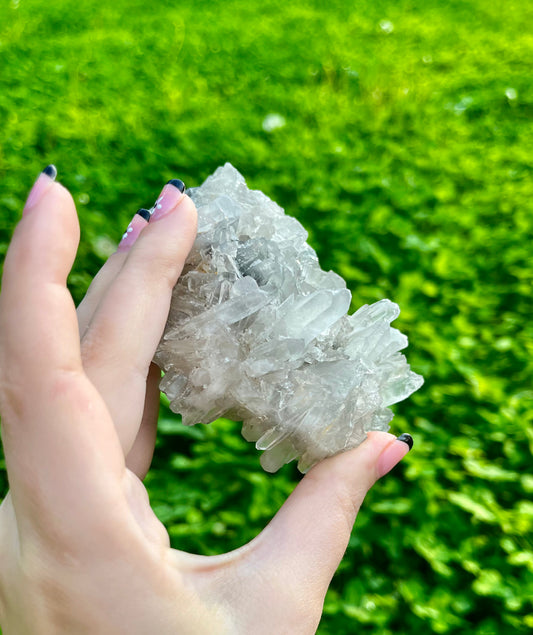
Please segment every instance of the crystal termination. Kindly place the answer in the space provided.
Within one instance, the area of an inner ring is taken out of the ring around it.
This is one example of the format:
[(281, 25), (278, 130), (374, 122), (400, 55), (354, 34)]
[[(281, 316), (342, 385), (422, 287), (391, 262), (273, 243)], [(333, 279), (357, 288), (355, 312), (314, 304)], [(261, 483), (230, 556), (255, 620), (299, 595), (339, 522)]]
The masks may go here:
[(423, 384), (422, 377), (412, 372), (400, 350), (407, 346), (407, 337), (389, 325), (400, 313), (397, 305), (386, 299), (364, 306), (350, 317), (347, 313), (352, 297), (340, 275), (321, 270), (315, 251), (306, 243), (307, 233), (301, 224), (260, 191), (249, 190), (242, 175), (228, 163), (214, 172), (202, 186), (188, 190), (198, 209), (198, 234), (182, 275), (174, 288), (168, 321), (154, 360), (165, 372), (160, 386), (170, 399), (172, 411), (182, 414), (184, 424), (209, 423), (222, 416), (243, 422), (242, 435), (263, 451), (260, 461), (265, 470), (272, 472), (293, 459), (299, 459), (298, 468), (303, 472), (322, 459), (361, 444), (369, 430), (387, 430), (393, 415), (388, 406), (404, 399)]

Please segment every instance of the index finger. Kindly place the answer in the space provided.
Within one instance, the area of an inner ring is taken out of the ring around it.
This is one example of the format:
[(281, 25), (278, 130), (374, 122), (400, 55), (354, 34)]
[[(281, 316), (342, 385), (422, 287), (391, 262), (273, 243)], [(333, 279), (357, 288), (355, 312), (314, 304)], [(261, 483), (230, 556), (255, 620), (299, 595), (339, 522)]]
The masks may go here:
[(16, 229), (5, 260), (0, 308), (0, 407), (2, 415), (2, 435), (13, 502), (18, 517), (28, 518), (42, 525), (43, 518), (61, 519), (68, 515), (76, 518), (75, 509), (85, 509), (84, 518), (97, 500), (100, 505), (117, 493), (111, 482), (117, 485), (124, 470), (124, 461), (111, 419), (102, 400), (83, 372), (75, 307), (66, 285), (66, 280), (74, 259), (79, 238), (79, 228), (75, 208), (70, 194), (44, 171), (39, 177), (28, 199), (22, 219)]

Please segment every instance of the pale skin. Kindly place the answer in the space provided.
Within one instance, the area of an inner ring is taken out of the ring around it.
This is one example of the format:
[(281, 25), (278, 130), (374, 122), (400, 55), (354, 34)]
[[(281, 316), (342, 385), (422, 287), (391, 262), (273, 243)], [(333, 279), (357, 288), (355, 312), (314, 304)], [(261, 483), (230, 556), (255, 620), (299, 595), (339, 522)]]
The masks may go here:
[(0, 507), (0, 622), (4, 635), (107, 634), (147, 635), (152, 634), (311, 634), (317, 630), (326, 590), (343, 555), (360, 505), (369, 488), (407, 454), (408, 446), (391, 434), (375, 432), (358, 448), (326, 460), (313, 468), (302, 480), (277, 514), (257, 538), (236, 551), (209, 558), (171, 549), (168, 534), (151, 509), (142, 481), (151, 463), (156, 433), (159, 371), (150, 363), (167, 318), (171, 292), (196, 235), (196, 212), (192, 201), (184, 194), (170, 213), (145, 227), (132, 248), (114, 253), (98, 274), (77, 311), (65, 283), (79, 244), (79, 227), (74, 203), (68, 191), (50, 178), (18, 224), (6, 257), (0, 305), (0, 403), (2, 435), (10, 488)]

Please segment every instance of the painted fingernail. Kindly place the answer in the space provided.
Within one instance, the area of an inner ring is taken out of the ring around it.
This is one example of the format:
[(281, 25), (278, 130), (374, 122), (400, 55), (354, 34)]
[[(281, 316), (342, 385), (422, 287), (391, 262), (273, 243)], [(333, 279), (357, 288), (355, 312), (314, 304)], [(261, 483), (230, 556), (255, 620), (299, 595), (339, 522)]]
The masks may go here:
[(141, 232), (146, 226), (150, 219), (150, 211), (143, 208), (137, 211), (122, 237), (121, 241), (116, 251), (127, 251), (134, 244)]
[(407, 433), (403, 433), (397, 437), (397, 440), (401, 441), (405, 443), (409, 446), (409, 450), (411, 450), (413, 446), (413, 440), (411, 436)]
[(186, 188), (185, 184), (180, 179), (172, 179), (165, 185), (154, 205), (150, 211), (153, 221), (159, 220), (165, 216), (174, 209), (180, 200), (182, 198)]
[(23, 214), (24, 215), (33, 207), (38, 203), (44, 194), (49, 188), (55, 180), (57, 175), (57, 170), (54, 165), (50, 164), (40, 173), (33, 186), (29, 194), (24, 207)]
[(404, 457), (413, 447), (413, 440), (410, 434), (404, 433), (399, 436), (386, 447), (378, 459), (377, 470), (380, 478), (392, 470)]

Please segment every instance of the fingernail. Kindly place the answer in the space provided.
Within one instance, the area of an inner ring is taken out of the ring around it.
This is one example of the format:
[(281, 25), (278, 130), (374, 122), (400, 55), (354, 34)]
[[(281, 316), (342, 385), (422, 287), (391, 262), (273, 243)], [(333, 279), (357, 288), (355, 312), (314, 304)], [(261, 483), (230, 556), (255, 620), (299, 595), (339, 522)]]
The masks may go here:
[(143, 208), (137, 211), (122, 237), (121, 241), (118, 246), (117, 251), (127, 251), (134, 244), (141, 232), (148, 223), (150, 219), (150, 211)]
[(413, 440), (410, 434), (404, 433), (399, 436), (386, 447), (378, 459), (377, 468), (378, 474), (380, 478), (392, 470), (404, 457), (411, 449), (413, 446)]
[(171, 179), (164, 187), (150, 212), (153, 220), (159, 220), (165, 216), (174, 209), (179, 201), (183, 196), (186, 187), (182, 180), (176, 179)]
[(412, 437), (407, 433), (403, 433), (397, 437), (397, 440), (401, 441), (407, 444), (409, 448), (409, 452), (412, 448), (414, 443)]
[(24, 207), (23, 214), (25, 214), (38, 203), (44, 194), (55, 180), (57, 175), (57, 170), (54, 165), (50, 164), (40, 173), (33, 186), (29, 194)]

